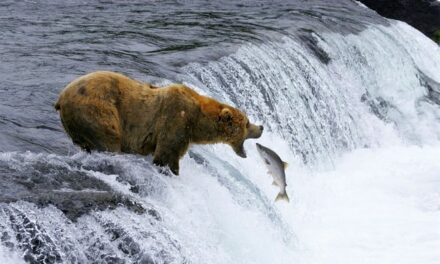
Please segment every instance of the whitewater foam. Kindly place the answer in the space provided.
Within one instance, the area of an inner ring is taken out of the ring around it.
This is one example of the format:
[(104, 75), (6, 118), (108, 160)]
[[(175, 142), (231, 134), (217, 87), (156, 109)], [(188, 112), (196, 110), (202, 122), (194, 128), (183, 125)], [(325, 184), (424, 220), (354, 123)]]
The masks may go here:
[(12, 251), (1, 244), (0, 245), (0, 263), (17, 264), (22, 264), (26, 263), (20, 255), (16, 252)]
[(423, 147), (411, 146), (403, 146), (374, 149), (359, 149), (338, 159), (335, 170), (310, 175), (302, 173), (290, 178), (295, 186), (296, 201), (293, 205), (291, 220), (298, 238), (308, 250), (309, 255), (303, 256), (306, 263), (310, 256), (314, 263), (437, 263), (440, 259), (440, 194), (438, 187), (440, 183), (440, 146)]

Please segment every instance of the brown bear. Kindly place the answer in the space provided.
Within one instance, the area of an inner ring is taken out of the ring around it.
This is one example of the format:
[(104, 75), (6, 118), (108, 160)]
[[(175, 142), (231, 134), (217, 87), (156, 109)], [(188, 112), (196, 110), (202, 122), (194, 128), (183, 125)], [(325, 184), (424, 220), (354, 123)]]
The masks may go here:
[(163, 87), (156, 87), (149, 84), (140, 82), (118, 73), (103, 71), (98, 71), (79, 77), (68, 85), (61, 93), (55, 107), (60, 113), (62, 123), (66, 131), (75, 143), (88, 152), (92, 150), (131, 153), (144, 155), (153, 154), (153, 163), (160, 166), (168, 166), (174, 174), (179, 175), (179, 160), (186, 152), (190, 144), (201, 144), (224, 143), (229, 144), (240, 157), (246, 157), (243, 145), (244, 141), (249, 138), (257, 138), (261, 136), (264, 127), (251, 124), (244, 113), (233, 107), (210, 98), (199, 94), (190, 88), (182, 84), (173, 84)]

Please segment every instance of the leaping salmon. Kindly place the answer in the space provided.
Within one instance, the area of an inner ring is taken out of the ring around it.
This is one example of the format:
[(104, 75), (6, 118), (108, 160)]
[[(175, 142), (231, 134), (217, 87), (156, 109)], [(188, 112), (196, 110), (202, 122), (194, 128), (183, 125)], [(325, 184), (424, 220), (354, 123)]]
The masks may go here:
[(288, 164), (282, 160), (276, 153), (270, 149), (256, 142), (257, 149), (260, 155), (264, 161), (268, 169), (268, 173), (273, 177), (273, 184), (279, 187), (281, 192), (276, 196), (275, 201), (281, 200), (285, 200), (289, 203), (289, 197), (287, 196), (286, 189), (287, 183), (286, 185), (285, 169)]

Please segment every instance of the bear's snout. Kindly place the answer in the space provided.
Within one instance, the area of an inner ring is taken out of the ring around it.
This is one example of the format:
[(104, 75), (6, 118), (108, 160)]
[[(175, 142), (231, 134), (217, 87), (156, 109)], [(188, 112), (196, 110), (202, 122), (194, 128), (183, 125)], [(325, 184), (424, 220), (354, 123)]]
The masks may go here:
[(251, 124), (248, 131), (248, 135), (247, 138), (259, 138), (261, 136), (264, 129), (265, 128), (261, 125), (258, 126), (256, 125)]

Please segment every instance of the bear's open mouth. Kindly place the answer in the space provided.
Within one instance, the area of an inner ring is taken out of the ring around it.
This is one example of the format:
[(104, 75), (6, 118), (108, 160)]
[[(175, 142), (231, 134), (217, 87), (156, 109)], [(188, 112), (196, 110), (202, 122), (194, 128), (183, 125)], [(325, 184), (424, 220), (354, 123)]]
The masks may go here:
[(243, 158), (246, 158), (247, 157), (246, 152), (244, 148), (243, 143), (242, 143), (237, 147), (238, 146), (233, 146), (233, 148), (237, 155)]

